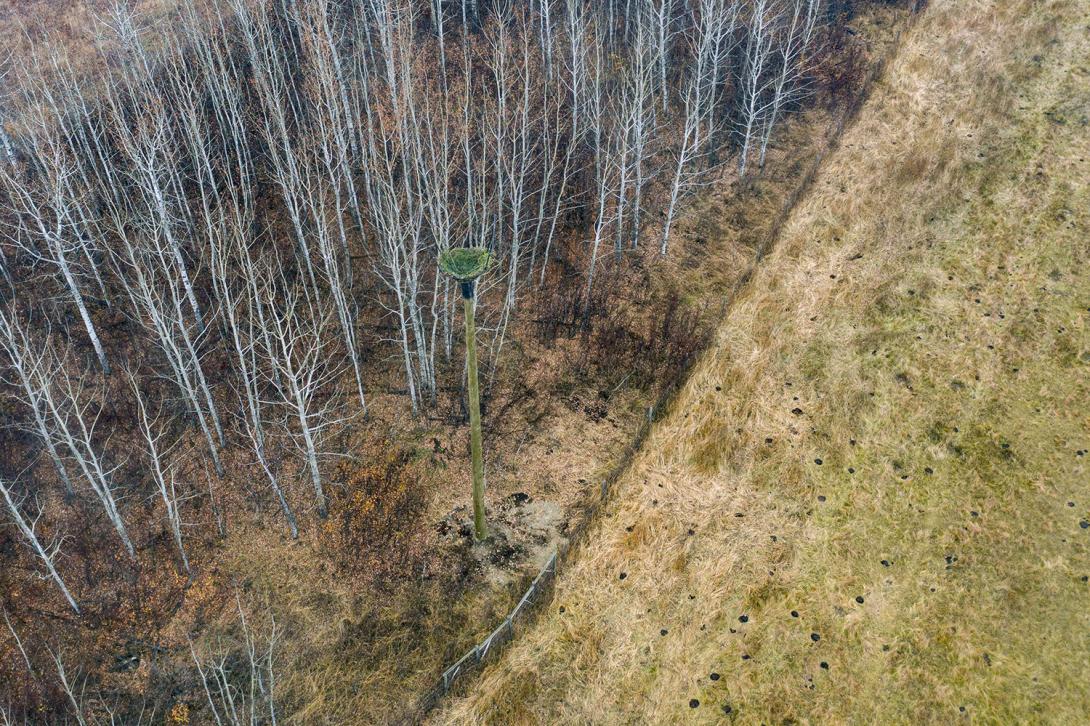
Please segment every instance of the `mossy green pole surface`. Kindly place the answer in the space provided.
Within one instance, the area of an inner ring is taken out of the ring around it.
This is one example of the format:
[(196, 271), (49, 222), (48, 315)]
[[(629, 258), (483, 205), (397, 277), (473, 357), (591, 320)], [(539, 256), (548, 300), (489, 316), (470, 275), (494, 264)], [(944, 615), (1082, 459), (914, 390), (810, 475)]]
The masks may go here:
[(473, 484), (474, 529), (476, 540), (483, 540), (487, 535), (485, 520), (483, 468), (482, 441), (475, 329), (474, 304), (475, 281), (461, 282), (465, 313), (468, 377), (470, 425), (471, 429), (471, 449)]
[(476, 540), (483, 540), (487, 535), (485, 520), (483, 460), (475, 324), (475, 296), (477, 279), (487, 271), (493, 262), (492, 254), (485, 247), (466, 247), (446, 250), (440, 254), (438, 261), (440, 269), (458, 281), (463, 296), (465, 313), (469, 403), (471, 432), (471, 448), (473, 483), (474, 527)]

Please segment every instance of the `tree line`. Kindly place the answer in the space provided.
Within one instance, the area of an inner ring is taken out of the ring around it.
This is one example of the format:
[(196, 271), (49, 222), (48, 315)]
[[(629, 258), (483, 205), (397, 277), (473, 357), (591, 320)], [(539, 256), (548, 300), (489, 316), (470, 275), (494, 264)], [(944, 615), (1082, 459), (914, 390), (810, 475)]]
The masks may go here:
[[(244, 451), (274, 498), (292, 536), (298, 536), (298, 516), (284, 487), (294, 466), (308, 484), (319, 517), (329, 511), (323, 464), (331, 431), (368, 410), (370, 371), (395, 369), (414, 417), (435, 406), (457, 335), (458, 289), (436, 267), (441, 253), (462, 246), (485, 246), (498, 262), (483, 283), (479, 315), (492, 363), (499, 359), (521, 307), (541, 286), (564, 284), (587, 315), (604, 267), (634, 252), (666, 257), (684, 198), (728, 163), (743, 177), (764, 167), (775, 129), (813, 89), (814, 68), (845, 15), (817, 0), (232, 0), (203, 4), (185, 0), (170, 31), (152, 40), (124, 5), (99, 19), (103, 70), (90, 88), (60, 51), (5, 77), (0, 140), (0, 273), (0, 350), (8, 436), (30, 454), (4, 462), (0, 494), (8, 518), (74, 612), (80, 609), (57, 563), (63, 533), (38, 526), (47, 507), (88, 503), (106, 519), (120, 549), (137, 558), (124, 501), (137, 494), (155, 499), (183, 570), (188, 572), (184, 511), (199, 486), (179, 473), (183, 437), (195, 438), (218, 476), (227, 474), (226, 452)], [(119, 456), (141, 461), (142, 481), (121, 480)], [(103, 424), (104, 410), (124, 399), (128, 416)]]

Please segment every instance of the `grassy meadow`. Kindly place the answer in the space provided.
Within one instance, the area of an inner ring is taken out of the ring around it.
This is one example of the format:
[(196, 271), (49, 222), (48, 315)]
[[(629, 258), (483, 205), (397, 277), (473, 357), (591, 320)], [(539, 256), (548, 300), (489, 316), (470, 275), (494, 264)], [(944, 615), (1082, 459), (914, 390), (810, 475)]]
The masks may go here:
[(724, 319), (711, 349), (619, 485), (615, 500), (559, 578), (553, 605), (471, 686), (469, 694), (432, 715), (435, 723), (1084, 723), (1090, 715), (1090, 56), (1090, 5), (1076, 0), (935, 0), (919, 21), (769, 256)]

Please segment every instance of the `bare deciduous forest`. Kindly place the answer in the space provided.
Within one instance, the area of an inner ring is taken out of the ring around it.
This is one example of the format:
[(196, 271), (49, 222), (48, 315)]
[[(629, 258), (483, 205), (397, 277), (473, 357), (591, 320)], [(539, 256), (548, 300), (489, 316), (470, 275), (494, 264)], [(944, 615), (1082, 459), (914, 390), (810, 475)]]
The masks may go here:
[[(755, 197), (772, 158), (791, 170), (790, 123), (849, 103), (867, 66), (868, 46), (853, 24), (861, 14), (898, 4), (845, 0), (364, 0), (185, 0), (176, 6), (96, 3), (76, 9), (44, 2), (2, 11), (14, 43), (0, 82), (0, 510), (0, 684), (3, 722), (254, 723), (337, 721), (340, 705), (313, 703), (303, 669), (306, 618), (277, 610), (263, 576), (245, 571), (259, 551), (227, 564), (248, 543), (277, 542), (262, 567), (352, 583), (342, 635), (386, 644), (359, 657), (372, 665), (357, 697), (381, 701), (385, 682), (410, 668), (395, 653), (454, 653), (469, 616), (489, 625), (477, 591), (490, 571), (531, 546), (502, 531), (490, 545), (472, 545), (467, 523), (465, 373), (459, 286), (436, 267), (439, 254), (462, 246), (485, 246), (495, 258), (476, 300), (486, 434), (516, 471), (523, 444), (544, 424), (544, 399), (571, 400), (579, 418), (613, 423), (610, 397), (631, 403), (625, 422), (644, 414), (625, 392), (650, 390), (689, 362), (709, 336), (710, 308), (684, 281), (717, 273), (701, 268), (704, 239), (680, 222), (714, 189)], [(361, 612), (385, 601), (403, 603), (392, 622)], [(388, 720), (412, 706), (401, 704), (363, 719)], [(548, 526), (562, 537), (563, 501)], [(538, 460), (569, 455), (541, 445)], [(456, 619), (435, 614), (458, 602)]]

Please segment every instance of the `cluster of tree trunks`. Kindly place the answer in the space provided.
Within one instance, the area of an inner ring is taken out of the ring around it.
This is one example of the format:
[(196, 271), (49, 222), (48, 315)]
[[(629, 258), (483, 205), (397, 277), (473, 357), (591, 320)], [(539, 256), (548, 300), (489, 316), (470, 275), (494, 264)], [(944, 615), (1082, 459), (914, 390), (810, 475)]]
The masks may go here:
[[(299, 520), (284, 489), (288, 451), (309, 484), (319, 517), (328, 511), (322, 462), (331, 430), (368, 410), (368, 373), (394, 359), (413, 415), (436, 404), (438, 370), (452, 355), (459, 298), (435, 264), (442, 251), (464, 245), (486, 246), (499, 261), (481, 288), (481, 327), (493, 366), (525, 295), (547, 282), (560, 254), (581, 272), (577, 289), (587, 312), (603, 266), (643, 246), (667, 256), (682, 201), (716, 167), (733, 158), (742, 176), (764, 165), (775, 126), (812, 90), (812, 65), (834, 24), (822, 0), (502, 0), (492, 2), (427, 0), (225, 0), (206, 8), (183, 2), (175, 27), (152, 49), (133, 12), (120, 9), (102, 19), (104, 74), (88, 89), (59, 53), (49, 63), (5, 76), (0, 141), (0, 269), (0, 374), (17, 413), (11, 423), (33, 441), (43, 465), (0, 477), (3, 510), (73, 610), (80, 611), (57, 562), (63, 533), (43, 534), (38, 524), (54, 480), (64, 507), (79, 499), (96, 503), (128, 557), (137, 558), (123, 502), (136, 493), (158, 501), (182, 570), (188, 572), (184, 509), (199, 487), (179, 474), (181, 437), (196, 437), (215, 472), (225, 475), (225, 452), (238, 446), (253, 460), (295, 537)], [(137, 450), (111, 451), (113, 432), (99, 425), (109, 397), (126, 396), (134, 415), (123, 441)], [(119, 481), (115, 461), (128, 456), (144, 461), (144, 481)], [(105, 331), (106, 320), (121, 320), (125, 337)]]

